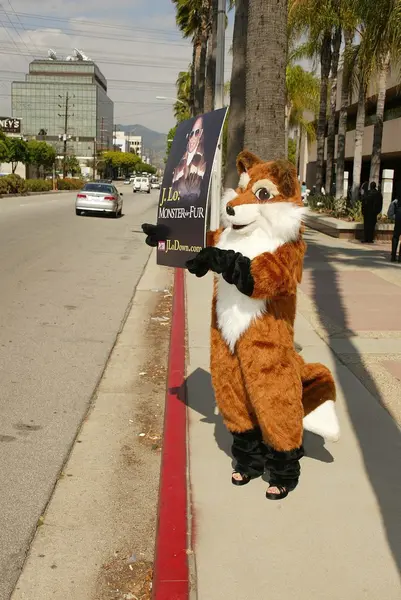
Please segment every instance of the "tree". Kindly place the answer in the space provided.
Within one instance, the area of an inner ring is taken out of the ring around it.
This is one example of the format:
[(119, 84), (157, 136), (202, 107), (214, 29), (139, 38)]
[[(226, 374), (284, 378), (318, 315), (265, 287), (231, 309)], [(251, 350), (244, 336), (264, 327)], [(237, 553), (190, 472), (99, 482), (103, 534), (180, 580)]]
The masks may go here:
[(345, 148), (347, 125), (347, 111), (349, 104), (351, 84), (351, 78), (353, 69), (353, 65), (355, 58), (353, 50), (352, 42), (354, 34), (350, 29), (344, 31), (345, 45), (343, 54), (342, 69), (342, 75), (341, 102), (339, 115), (337, 147), (336, 170), (336, 199), (343, 197), (344, 183), (345, 155)]
[(211, 0), (172, 0), (176, 7), (176, 21), (178, 26), (182, 33), (184, 38), (192, 38), (193, 49), (193, 53), (191, 73), (191, 111), (193, 116), (203, 112), (204, 93), (207, 41), (210, 30), (208, 22)]
[(167, 143), (166, 154), (166, 158), (168, 157), (170, 153), (173, 140), (177, 129), (177, 124), (175, 127), (171, 128), (167, 135)]
[(320, 83), (318, 78), (312, 73), (305, 70), (299, 65), (291, 64), (291, 59), (286, 69), (286, 139), (289, 140), (289, 130), (295, 131), (295, 141), (296, 147), (294, 164), (298, 167), (299, 148), (302, 135), (306, 135), (310, 140), (315, 139), (316, 134), (314, 122), (310, 122), (305, 114), (306, 111), (313, 114), (316, 118), (319, 108), (319, 95)]
[(385, 104), (387, 77), (389, 72), (390, 62), (398, 65), (401, 48), (401, 6), (399, 0), (354, 0), (356, 9), (363, 18), (365, 29), (365, 34), (361, 39), (361, 52), (365, 57), (365, 78), (370, 81), (372, 72), (377, 78), (378, 84), (374, 132), (369, 180), (379, 183), (381, 156), (381, 150), (383, 130), (383, 121)]
[(46, 142), (34, 140), (30, 140), (27, 144), (28, 154), (28, 162), (36, 167), (37, 173), (37, 177), (41, 176), (40, 175), (40, 169), (46, 170), (51, 168), (55, 162), (56, 157), (56, 153), (53, 147), (46, 143)]
[(247, 42), (245, 147), (266, 159), (285, 157), (285, 115), (287, 44), (287, 0), (252, 0), (249, 4), (249, 12)]
[(327, 153), (326, 172), (325, 189), (329, 195), (332, 187), (334, 172), (335, 150), (335, 134), (337, 99), (337, 81), (341, 42), (342, 40), (342, 30), (341, 26), (336, 26), (334, 30), (332, 38), (332, 50), (331, 71), (329, 83), (330, 92), (329, 97), (329, 103), (330, 107), (329, 112), (327, 142)]
[(23, 139), (17, 138), (6, 138), (7, 156), (5, 162), (11, 163), (12, 167), (12, 173), (15, 173), (18, 163), (28, 164), (29, 160), (29, 154), (27, 144)]
[(227, 123), (227, 147), (225, 176), (224, 183), (226, 187), (236, 187), (238, 182), (238, 176), (236, 168), (236, 159), (239, 153), (244, 149), (245, 131), (246, 78), (246, 61), (249, 0), (236, 0), (233, 39), (233, 57), (230, 90), (230, 105)]
[(140, 163), (136, 168), (138, 171), (151, 174), (155, 174), (156, 172), (156, 168), (153, 166), (149, 164), (145, 163)]
[(8, 162), (8, 150), (7, 139), (5, 135), (1, 129), (0, 131), (0, 163), (3, 162)]
[(102, 158), (104, 162), (105, 167), (111, 169), (117, 173), (121, 170), (127, 177), (133, 170), (138, 169), (141, 164), (141, 159), (137, 155), (127, 152), (110, 151), (103, 153)]
[(208, 26), (208, 38), (206, 64), (206, 81), (205, 90), (204, 111), (207, 112), (212, 111), (214, 107), (215, 87), (216, 65), (217, 41), (217, 26), (218, 4), (218, 0), (211, 0), (210, 5), (210, 12)]
[(81, 173), (81, 168), (79, 162), (77, 158), (74, 154), (69, 154), (71, 155), (67, 155), (65, 169), (66, 167), (66, 172), (71, 174), (72, 178), (76, 175), (80, 175)]
[(191, 116), (191, 109), (190, 105), (191, 99), (191, 75), (190, 71), (181, 71), (178, 76), (176, 83), (177, 93), (177, 101), (174, 105), (174, 115), (178, 123), (185, 120), (189, 119)]

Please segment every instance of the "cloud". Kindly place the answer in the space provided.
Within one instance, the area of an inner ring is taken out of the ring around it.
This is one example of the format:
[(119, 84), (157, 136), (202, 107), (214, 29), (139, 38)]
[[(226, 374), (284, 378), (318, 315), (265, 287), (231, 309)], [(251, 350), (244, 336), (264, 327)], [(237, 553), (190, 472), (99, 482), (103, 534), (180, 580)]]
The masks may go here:
[[(176, 97), (175, 83), (179, 71), (188, 69), (192, 53), (190, 41), (183, 40), (175, 24), (174, 6), (165, 0), (119, 0), (114, 4), (108, 0), (44, 0), (39, 4), (26, 0), (11, 0), (12, 9), (5, 0), (0, 11), (0, 114), (11, 115), (11, 80), (23, 80), (33, 56), (47, 58), (47, 48), (53, 48), (59, 56), (68, 56), (76, 46), (96, 62), (108, 81), (108, 94), (114, 102), (115, 121), (124, 124), (138, 123), (161, 132), (167, 132), (174, 123), (172, 108), (173, 100), (157, 101), (156, 96)], [(225, 79), (230, 79), (232, 57), (228, 53), (231, 44), (232, 30), (232, 18), (226, 33), (226, 54)]]

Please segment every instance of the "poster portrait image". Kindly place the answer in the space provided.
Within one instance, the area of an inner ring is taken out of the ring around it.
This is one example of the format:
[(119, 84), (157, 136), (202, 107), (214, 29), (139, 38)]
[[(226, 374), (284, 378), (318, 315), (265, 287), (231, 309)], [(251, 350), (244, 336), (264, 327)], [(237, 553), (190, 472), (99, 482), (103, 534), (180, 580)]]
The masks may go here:
[(157, 255), (157, 264), (179, 267), (183, 267), (188, 259), (192, 257), (204, 247), (208, 212), (208, 200), (212, 171), (217, 147), (228, 108), (224, 108), (181, 122), (177, 128), (166, 165), (159, 201), (157, 222), (166, 232), (166, 239), (159, 243)]

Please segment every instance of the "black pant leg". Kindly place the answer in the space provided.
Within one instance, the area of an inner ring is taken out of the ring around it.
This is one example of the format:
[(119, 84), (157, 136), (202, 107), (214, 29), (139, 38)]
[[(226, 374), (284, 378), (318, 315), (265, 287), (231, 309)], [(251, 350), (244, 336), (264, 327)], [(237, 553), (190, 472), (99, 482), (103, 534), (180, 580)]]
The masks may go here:
[(236, 462), (236, 470), (251, 477), (257, 477), (263, 474), (265, 466), (265, 448), (263, 442), (262, 434), (260, 428), (256, 427), (254, 429), (241, 433), (233, 433), (232, 455)]
[(364, 218), (364, 234), (365, 242), (373, 242), (375, 230), (377, 219), (376, 215), (366, 214)]
[(284, 486), (288, 491), (294, 490), (298, 483), (300, 474), (300, 460), (304, 455), (304, 451), (303, 447), (288, 451), (275, 451), (271, 446), (266, 446), (266, 466), (269, 471), (269, 486)]
[[(401, 220), (398, 224), (396, 221), (394, 228), (392, 240), (392, 260), (396, 260), (397, 248), (398, 250), (399, 239), (401, 235)], [(401, 246), (400, 249), (399, 259), (401, 262)]]

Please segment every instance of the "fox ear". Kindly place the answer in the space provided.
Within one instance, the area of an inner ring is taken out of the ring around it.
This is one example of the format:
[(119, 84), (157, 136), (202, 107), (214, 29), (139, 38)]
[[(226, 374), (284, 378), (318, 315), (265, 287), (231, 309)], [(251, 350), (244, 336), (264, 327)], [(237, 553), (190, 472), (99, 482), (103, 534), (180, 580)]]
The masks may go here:
[(299, 194), (299, 183), (297, 179), (297, 172), (295, 166), (287, 160), (280, 159), (273, 162), (269, 165), (269, 169), (272, 176), (277, 183), (281, 193), (286, 197), (293, 197)]
[(254, 154), (244, 149), (238, 156), (236, 161), (238, 173), (240, 176), (254, 166), (255, 165), (264, 162)]

